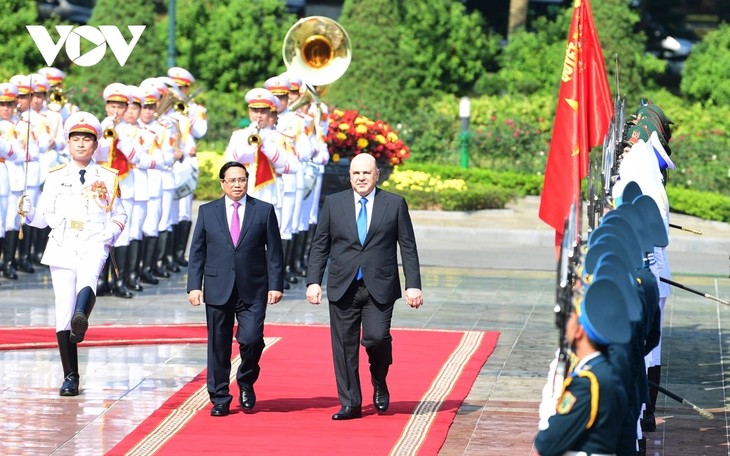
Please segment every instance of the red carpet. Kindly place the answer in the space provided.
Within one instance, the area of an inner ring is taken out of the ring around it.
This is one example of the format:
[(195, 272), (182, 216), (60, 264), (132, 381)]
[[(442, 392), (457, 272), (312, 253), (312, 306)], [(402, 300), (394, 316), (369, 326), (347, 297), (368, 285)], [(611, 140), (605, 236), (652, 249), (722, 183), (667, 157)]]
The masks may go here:
[[(394, 362), (388, 377), (392, 403), (387, 414), (379, 417), (374, 411), (366, 357), (362, 349), (360, 373), (363, 385), (363, 419), (335, 423), (330, 417), (339, 409), (334, 381), (328, 326), (311, 326), (266, 325), (267, 348), (262, 359), (262, 374), (256, 385), (257, 401), (254, 414), (242, 414), (235, 398), (229, 417), (211, 418), (204, 371), (172, 397), (112, 450), (109, 455), (189, 454), (302, 455), (360, 454), (365, 455), (408, 454), (436, 454), (443, 443), (454, 416), (470, 389), (481, 368), (496, 345), (498, 333), (474, 331), (437, 331), (397, 329), (392, 331), (394, 342)], [(238, 389), (234, 382), (230, 392), (237, 398)]]
[[(90, 326), (84, 341), (81, 345), (86, 347), (93, 346), (153, 344), (186, 343), (206, 343), (206, 324), (181, 324), (179, 325), (146, 325), (132, 326), (112, 325)], [(55, 328), (51, 327), (1, 327), (0, 332), (0, 350), (53, 348), (57, 347)]]

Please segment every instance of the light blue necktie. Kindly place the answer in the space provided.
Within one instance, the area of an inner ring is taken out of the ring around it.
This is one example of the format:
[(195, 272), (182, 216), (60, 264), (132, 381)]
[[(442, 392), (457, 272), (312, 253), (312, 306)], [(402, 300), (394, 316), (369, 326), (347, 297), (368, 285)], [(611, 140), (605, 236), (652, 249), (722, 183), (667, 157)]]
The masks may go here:
[[(358, 236), (360, 241), (361, 245), (364, 245), (367, 233), (367, 210), (366, 208), (367, 198), (362, 198), (360, 201), (361, 207), (357, 219)], [(362, 279), (363, 275), (361, 267), (359, 267), (356, 276), (356, 280)]]

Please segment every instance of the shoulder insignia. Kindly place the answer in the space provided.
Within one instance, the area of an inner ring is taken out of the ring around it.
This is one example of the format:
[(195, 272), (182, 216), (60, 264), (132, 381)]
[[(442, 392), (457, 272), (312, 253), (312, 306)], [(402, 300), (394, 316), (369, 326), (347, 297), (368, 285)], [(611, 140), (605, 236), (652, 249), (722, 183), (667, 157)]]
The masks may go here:
[(572, 409), (577, 400), (573, 394), (569, 391), (565, 391), (561, 396), (557, 404), (556, 409), (557, 414), (564, 415), (569, 413)]
[(66, 167), (67, 165), (68, 164), (64, 163), (51, 168), (48, 171), (49, 173), (60, 170)]
[(101, 164), (100, 163), (100, 167), (105, 170), (111, 172), (115, 174), (115, 175), (119, 173), (119, 171), (118, 170), (108, 166), (109, 165)]

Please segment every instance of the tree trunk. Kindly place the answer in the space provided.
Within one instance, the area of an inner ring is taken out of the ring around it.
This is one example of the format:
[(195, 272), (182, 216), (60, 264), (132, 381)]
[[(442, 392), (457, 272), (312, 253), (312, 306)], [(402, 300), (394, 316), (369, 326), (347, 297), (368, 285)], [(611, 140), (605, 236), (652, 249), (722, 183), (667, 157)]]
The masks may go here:
[(528, 0), (510, 0), (509, 22), (508, 29), (508, 37), (515, 31), (520, 28), (524, 28), (526, 24), (528, 5)]

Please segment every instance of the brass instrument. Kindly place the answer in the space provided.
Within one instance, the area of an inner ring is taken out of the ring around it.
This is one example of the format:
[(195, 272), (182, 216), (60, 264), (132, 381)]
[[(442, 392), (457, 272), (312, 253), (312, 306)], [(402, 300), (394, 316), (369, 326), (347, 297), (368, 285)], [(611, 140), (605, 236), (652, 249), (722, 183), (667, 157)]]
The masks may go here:
[(259, 134), (260, 129), (259, 128), (257, 124), (253, 124), (250, 126), (255, 127), (256, 131), (257, 132), (250, 135), (248, 136), (247, 142), (249, 146), (253, 146), (257, 147), (261, 144), (262, 140), (260, 135)]
[(107, 139), (108, 140), (115, 141), (117, 138), (117, 134), (114, 128), (107, 128), (103, 130), (102, 134), (103, 138)]
[[(322, 16), (312, 16), (300, 19), (290, 28), (285, 37), (282, 50), (283, 59), (288, 71), (302, 78), (305, 83), (306, 91), (299, 99), (290, 104), (289, 109), (293, 112), (312, 101), (319, 103), (326, 87), (341, 77), (346, 71), (351, 61), (352, 54), (350, 40), (346, 31), (340, 24), (333, 20)], [(317, 86), (316, 90), (310, 86)]]
[(184, 115), (187, 115), (188, 109), (187, 104), (176, 94), (169, 90), (161, 99), (158, 105), (155, 115), (159, 117), (163, 115), (172, 108), (175, 111)]
[(50, 92), (48, 98), (49, 105), (56, 105), (59, 110), (66, 104), (70, 101), (68, 98), (71, 94), (73, 92), (73, 88), (67, 92), (64, 92), (64, 89), (60, 85), (56, 85), (50, 88)]

